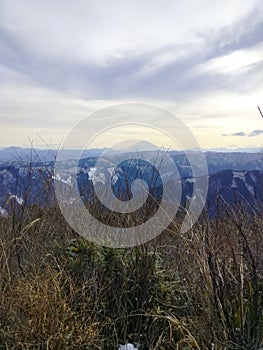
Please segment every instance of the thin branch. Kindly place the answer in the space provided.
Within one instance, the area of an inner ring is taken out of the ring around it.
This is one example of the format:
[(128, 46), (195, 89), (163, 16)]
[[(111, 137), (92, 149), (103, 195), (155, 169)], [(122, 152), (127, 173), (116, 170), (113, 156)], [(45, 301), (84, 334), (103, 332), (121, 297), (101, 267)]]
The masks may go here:
[(261, 114), (262, 119), (263, 118), (263, 114), (259, 106), (256, 107), (258, 108), (260, 114)]

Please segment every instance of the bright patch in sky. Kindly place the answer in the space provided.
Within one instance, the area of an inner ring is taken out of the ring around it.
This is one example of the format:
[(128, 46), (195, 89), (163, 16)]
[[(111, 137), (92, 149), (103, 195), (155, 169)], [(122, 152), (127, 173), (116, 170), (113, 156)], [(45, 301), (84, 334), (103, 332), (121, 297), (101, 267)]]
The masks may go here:
[(261, 44), (251, 49), (243, 50), (237, 50), (227, 55), (217, 58), (211, 60), (206, 64), (204, 64), (204, 68), (212, 72), (219, 73), (226, 73), (237, 72), (241, 70), (252, 69), (254, 64), (262, 63), (263, 55), (263, 45)]

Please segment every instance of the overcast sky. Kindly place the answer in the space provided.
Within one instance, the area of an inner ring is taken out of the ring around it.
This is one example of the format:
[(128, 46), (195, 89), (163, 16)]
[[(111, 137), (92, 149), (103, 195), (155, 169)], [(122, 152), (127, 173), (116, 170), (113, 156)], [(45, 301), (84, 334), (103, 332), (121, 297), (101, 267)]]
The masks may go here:
[[(50, 144), (58, 144), (79, 120), (93, 112), (106, 106), (126, 102), (144, 102), (166, 109), (181, 118), (192, 131), (203, 148), (216, 147), (236, 147), (263, 146), (263, 121), (257, 109), (257, 104), (263, 106), (263, 0), (222, 0), (218, 1), (200, 0), (168, 0), (134, 1), (46, 0), (0, 0), (0, 147), (13, 145), (28, 146), (31, 138), (38, 147), (42, 142), (37, 133)], [(122, 122), (113, 116), (112, 124)], [(91, 130), (97, 121), (91, 119)], [(107, 145), (102, 142), (98, 147)]]

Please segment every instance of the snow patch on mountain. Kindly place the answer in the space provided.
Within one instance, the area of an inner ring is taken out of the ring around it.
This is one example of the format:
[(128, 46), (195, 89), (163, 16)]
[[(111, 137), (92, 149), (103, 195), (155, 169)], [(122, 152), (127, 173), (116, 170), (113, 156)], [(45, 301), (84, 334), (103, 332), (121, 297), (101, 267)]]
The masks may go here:
[(99, 172), (97, 168), (92, 166), (88, 172), (89, 180), (90, 180), (94, 183), (92, 184), (100, 183), (98, 182), (105, 184), (106, 180), (105, 178), (105, 174), (103, 172)]
[(196, 182), (196, 179), (194, 178), (188, 178), (184, 181), (187, 182), (192, 183)]
[(24, 199), (21, 197), (16, 196), (18, 195), (12, 195), (8, 198), (11, 199), (13, 199), (14, 198), (17, 203), (17, 204), (22, 205), (24, 204)]
[(4, 208), (0, 207), (0, 218), (7, 218), (9, 216), (8, 213)]
[[(246, 187), (250, 193), (254, 196), (254, 188), (250, 185), (248, 184), (246, 180), (246, 176), (247, 172), (239, 172), (233, 171), (233, 176), (232, 187), (234, 188), (238, 188), (238, 183), (237, 185), (236, 179), (241, 179), (239, 180), (243, 181), (246, 186)], [(250, 175), (251, 177), (251, 174)]]
[(119, 345), (119, 350), (138, 350), (139, 348), (140, 347), (135, 347), (133, 344), (129, 343), (128, 343), (124, 345)]
[(55, 176), (52, 176), (52, 179), (59, 181), (70, 186), (72, 186), (72, 177), (70, 174), (66, 180), (62, 178), (60, 174), (58, 173), (57, 172)]

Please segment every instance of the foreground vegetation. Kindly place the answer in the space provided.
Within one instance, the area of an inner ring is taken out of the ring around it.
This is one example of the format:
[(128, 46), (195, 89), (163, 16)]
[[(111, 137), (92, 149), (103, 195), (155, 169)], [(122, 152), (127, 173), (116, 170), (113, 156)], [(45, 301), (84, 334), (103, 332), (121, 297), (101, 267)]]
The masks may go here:
[(219, 208), (220, 217), (210, 220), (204, 217), (186, 234), (180, 234), (178, 219), (159, 237), (143, 246), (127, 249), (114, 249), (97, 246), (80, 238), (67, 226), (57, 207), (41, 208), (34, 206), (25, 206), (19, 210), (13, 209), (13, 215), (0, 221), (0, 349), (117, 349), (119, 344), (127, 342), (141, 343), (141, 349), (257, 349), (262, 345), (263, 277), (263, 243), (262, 238), (263, 220), (261, 216), (241, 210), (233, 210), (229, 208)]

